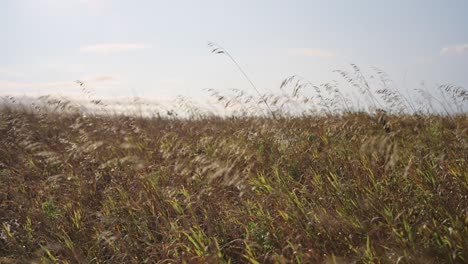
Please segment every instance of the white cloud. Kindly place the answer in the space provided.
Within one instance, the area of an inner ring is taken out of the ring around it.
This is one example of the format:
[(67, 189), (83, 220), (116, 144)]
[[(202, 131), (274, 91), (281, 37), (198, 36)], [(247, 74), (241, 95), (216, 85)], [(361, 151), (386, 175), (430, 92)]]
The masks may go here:
[(84, 53), (101, 53), (105, 54), (112, 53), (116, 53), (132, 51), (145, 49), (149, 47), (148, 46), (142, 43), (104, 43), (100, 44), (88, 45), (80, 47), (80, 51)]
[(454, 45), (443, 47), (440, 52), (441, 56), (442, 55), (459, 54), (468, 53), (468, 44), (461, 44), (457, 45)]
[(163, 80), (159, 80), (159, 83), (163, 85), (179, 85), (185, 83), (181, 80), (177, 79), (161, 79)]
[(305, 48), (296, 48), (295, 49), (291, 49), (287, 52), (290, 54), (293, 55), (305, 56), (309, 57), (328, 58), (332, 58), (336, 56), (337, 55), (333, 52), (328, 50), (321, 49)]
[(84, 79), (84, 82), (97, 83), (103, 83), (116, 82), (118, 78), (117, 76), (107, 75), (94, 75), (96, 76), (91, 76)]
[(17, 89), (55, 89), (76, 88), (77, 84), (72, 81), (68, 82), (25, 82), (5, 81), (0, 81), (0, 90)]
[(6, 69), (0, 68), (0, 76), (16, 77), (21, 78), (21, 77), (25, 77), (26, 76), (22, 73), (11, 71)]
[[(28, 82), (12, 81), (8, 81), (0, 80), (0, 91), (5, 90), (26, 90), (28, 89), (41, 90), (60, 91), (64, 89), (75, 89), (79, 88), (79, 84), (75, 81), (71, 80), (71, 81), (44, 82)], [(106, 86), (113, 85), (118, 83), (118, 77), (111, 75), (94, 75), (96, 76), (91, 76), (80, 79), (85, 85), (97, 85)]]

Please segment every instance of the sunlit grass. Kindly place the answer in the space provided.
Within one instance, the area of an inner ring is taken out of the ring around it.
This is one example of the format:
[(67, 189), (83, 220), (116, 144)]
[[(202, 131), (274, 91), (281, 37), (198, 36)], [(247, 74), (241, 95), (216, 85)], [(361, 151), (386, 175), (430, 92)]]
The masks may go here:
[(339, 263), (359, 262), (408, 263), (462, 263), (468, 259), (468, 209), (467, 136), (468, 120), (466, 114), (455, 114), (451, 116), (394, 114), (377, 115), (352, 112), (341, 114), (294, 117), (281, 114), (274, 118), (244, 116), (233, 118), (208, 117), (191, 119), (125, 117), (121, 116), (83, 115), (78, 112), (35, 111), (4, 107), (0, 113), (0, 178), (1, 211), (0, 254), (2, 262), (22, 261), (83, 263), (180, 262), (197, 263), (312, 263), (316, 262)]
[(77, 83), (90, 100), (92, 110), (76, 102), (44, 96), (26, 105), (18, 104), (15, 97), (5, 97), (0, 113), (0, 262), (127, 263), (445, 263), (465, 263), (468, 259), (468, 182), (467, 161), (468, 120), (466, 112), (467, 92), (459, 86), (444, 85), (437, 87), (440, 97), (423, 90), (417, 90), (421, 98), (405, 97), (379, 69), (374, 70), (382, 86), (376, 90), (355, 64), (351, 72), (337, 71), (347, 85), (358, 92), (358, 98), (351, 97), (334, 82), (316, 85), (298, 76), (287, 78), (281, 85), (282, 94), (261, 94), (236, 61), (223, 49), (212, 44), (213, 52), (228, 55), (252, 85), (255, 96), (239, 89), (224, 93), (208, 90), (215, 101), (227, 110), (223, 115), (202, 110), (188, 98), (177, 97), (175, 108), (143, 113), (144, 102), (134, 100), (137, 110), (130, 113), (114, 111), (108, 103), (92, 97), (92, 91), (82, 82)]

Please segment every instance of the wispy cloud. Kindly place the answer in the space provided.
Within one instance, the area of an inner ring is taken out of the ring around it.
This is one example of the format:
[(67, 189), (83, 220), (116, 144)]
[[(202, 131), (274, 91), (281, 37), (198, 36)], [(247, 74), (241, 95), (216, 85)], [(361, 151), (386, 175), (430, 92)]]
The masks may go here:
[(1, 81), (0, 79), (0, 89), (4, 89), (8, 90), (9, 89), (58, 89), (71, 88), (75, 88), (77, 87), (76, 83), (72, 82), (73, 81), (67, 82), (27, 82), (5, 81)]
[(22, 78), (20, 77), (24, 77), (26, 76), (22, 73), (17, 72), (6, 69), (0, 68), (0, 76), (15, 77)]
[(309, 57), (328, 58), (332, 58), (336, 56), (337, 55), (333, 52), (329, 50), (320, 49), (308, 48), (296, 48), (288, 50), (288, 53), (292, 55), (305, 56)]
[(468, 53), (468, 44), (460, 44), (456, 45), (452, 45), (448, 46), (442, 48), (440, 52), (441, 55), (450, 55), (452, 54), (457, 55), (461, 54)]
[(130, 51), (141, 50), (148, 48), (148, 45), (141, 43), (100, 43), (102, 44), (87, 45), (80, 47), (80, 51), (84, 53), (104, 53), (102, 54), (115, 53), (126, 52)]
[(177, 79), (163, 79), (159, 80), (159, 83), (163, 85), (179, 85), (184, 83), (183, 80)]
[[(74, 89), (78, 88), (78, 84), (74, 81), (69, 81), (47, 82), (32, 82), (10, 81), (0, 80), (0, 90), (33, 89), (42, 90), (46, 90), (59, 91), (65, 89)], [(92, 76), (86, 77), (79, 80), (86, 84), (94, 86), (97, 85), (101, 85), (105, 86), (117, 84), (118, 82), (118, 76), (110, 75), (96, 75)]]
[(94, 75), (96, 76), (91, 76), (84, 79), (85, 82), (96, 83), (104, 83), (115, 82), (118, 80), (118, 76), (110, 75)]

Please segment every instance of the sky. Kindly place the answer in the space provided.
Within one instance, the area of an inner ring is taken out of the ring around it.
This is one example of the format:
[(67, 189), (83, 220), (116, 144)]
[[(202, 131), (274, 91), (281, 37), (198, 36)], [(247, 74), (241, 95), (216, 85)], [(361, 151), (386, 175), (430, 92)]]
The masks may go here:
[(193, 98), (202, 98), (210, 95), (206, 90), (252, 89), (235, 66), (226, 56), (212, 54), (207, 42), (212, 41), (227, 49), (262, 92), (278, 90), (283, 79), (298, 74), (317, 84), (340, 78), (333, 70), (350, 70), (350, 63), (356, 64), (366, 72), (376, 67), (385, 71), (401, 89), (412, 89), (424, 82), (429, 86), (448, 83), (468, 88), (468, 0), (395, 0), (391, 1), (367, 0), (328, 0), (278, 1), (272, 0), (200, 1), (118, 0), (0, 0), (0, 94), (23, 95), (59, 94), (78, 98), (84, 93), (74, 81), (81, 80), (94, 91), (96, 97), (111, 98), (138, 96), (146, 98), (170, 98), (180, 95)]

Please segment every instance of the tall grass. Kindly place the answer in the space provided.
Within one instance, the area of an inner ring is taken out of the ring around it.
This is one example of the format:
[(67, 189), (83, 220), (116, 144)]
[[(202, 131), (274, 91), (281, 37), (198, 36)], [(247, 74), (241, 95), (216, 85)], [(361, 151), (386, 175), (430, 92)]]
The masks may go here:
[(102, 112), (86, 111), (83, 105), (50, 97), (41, 97), (32, 107), (18, 107), (15, 97), (6, 97), (0, 113), (0, 257), (2, 263), (28, 262), (99, 263), (442, 263), (465, 263), (468, 259), (468, 185), (466, 91), (456, 86), (440, 86), (437, 91), (442, 97), (420, 89), (424, 104), (400, 92), (381, 70), (375, 70), (379, 85), (376, 89), (355, 64), (350, 71), (336, 71), (346, 84), (359, 93), (358, 98), (350, 96), (353, 90), (340, 88), (340, 81), (316, 85), (298, 75), (287, 78), (280, 87), (281, 94), (250, 94), (239, 89), (226, 93), (213, 90), (209, 91), (218, 103), (231, 110), (225, 117), (203, 111), (187, 98), (177, 98), (179, 112), (171, 110), (146, 116), (113, 114), (110, 106), (102, 100), (88, 98)]

